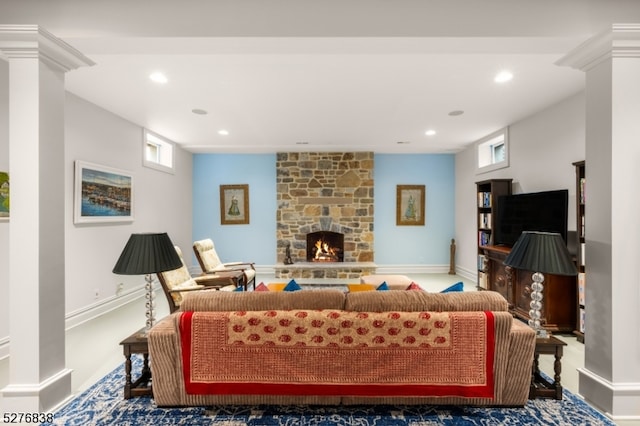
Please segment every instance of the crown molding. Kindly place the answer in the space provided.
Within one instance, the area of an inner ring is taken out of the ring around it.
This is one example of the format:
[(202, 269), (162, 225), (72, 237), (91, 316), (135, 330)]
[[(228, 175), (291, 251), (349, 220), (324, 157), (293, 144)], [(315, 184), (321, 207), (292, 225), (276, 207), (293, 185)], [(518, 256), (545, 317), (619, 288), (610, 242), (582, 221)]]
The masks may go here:
[(65, 72), (76, 69), (83, 66), (91, 66), (96, 63), (71, 46), (44, 29), (37, 25), (0, 25), (0, 53), (9, 59), (18, 58), (39, 58), (51, 65)]
[(640, 58), (640, 24), (613, 24), (610, 28), (596, 35), (571, 51), (555, 63), (558, 65), (571, 67), (585, 72), (606, 60), (613, 58)]

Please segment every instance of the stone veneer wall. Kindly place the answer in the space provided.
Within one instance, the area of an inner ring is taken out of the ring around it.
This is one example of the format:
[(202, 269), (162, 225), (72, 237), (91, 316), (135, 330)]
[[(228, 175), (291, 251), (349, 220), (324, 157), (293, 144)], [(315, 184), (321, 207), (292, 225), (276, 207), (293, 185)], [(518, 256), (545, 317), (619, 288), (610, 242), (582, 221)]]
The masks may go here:
[(277, 263), (283, 263), (287, 244), (291, 245), (291, 255), (294, 262), (306, 262), (306, 233), (324, 230), (344, 233), (344, 263), (353, 262), (374, 262), (374, 223), (374, 182), (373, 178), (374, 162), (373, 152), (316, 153), (312, 152), (302, 153), (277, 153)]

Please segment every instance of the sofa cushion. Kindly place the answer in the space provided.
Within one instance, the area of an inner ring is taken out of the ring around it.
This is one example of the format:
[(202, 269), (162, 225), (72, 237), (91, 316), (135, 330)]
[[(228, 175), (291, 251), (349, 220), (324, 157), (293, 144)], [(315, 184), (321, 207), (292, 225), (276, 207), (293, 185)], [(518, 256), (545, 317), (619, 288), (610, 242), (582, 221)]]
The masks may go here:
[(417, 283), (413, 282), (405, 289), (408, 290), (414, 290), (423, 291), (423, 290)]
[(269, 287), (262, 282), (253, 290), (258, 292), (263, 291), (270, 291)]
[(370, 291), (371, 291), (375, 290), (375, 286), (368, 284), (348, 284), (347, 287), (349, 292)]
[(296, 281), (292, 279), (287, 284), (283, 289), (283, 291), (288, 292), (297, 291), (302, 290), (302, 288)]
[(339, 290), (327, 289), (322, 290), (285, 292), (264, 291), (260, 292), (251, 291), (247, 292), (219, 292), (215, 291), (193, 292), (186, 294), (180, 308), (183, 311), (227, 311), (281, 309), (342, 309), (344, 305), (345, 293)]
[(464, 283), (460, 281), (448, 287), (441, 291), (441, 293), (457, 292), (465, 290), (464, 289), (463, 284)]
[(477, 291), (442, 293), (431, 293), (424, 291), (397, 291), (381, 292), (372, 291), (368, 292), (346, 293), (345, 310), (358, 311), (369, 311), (378, 312), (395, 310), (404, 311), (474, 311), (478, 310), (501, 311), (508, 311), (508, 304), (505, 298), (497, 292), (489, 291)]
[(386, 282), (382, 282), (376, 289), (378, 291), (385, 291), (389, 290), (389, 287), (387, 283)]

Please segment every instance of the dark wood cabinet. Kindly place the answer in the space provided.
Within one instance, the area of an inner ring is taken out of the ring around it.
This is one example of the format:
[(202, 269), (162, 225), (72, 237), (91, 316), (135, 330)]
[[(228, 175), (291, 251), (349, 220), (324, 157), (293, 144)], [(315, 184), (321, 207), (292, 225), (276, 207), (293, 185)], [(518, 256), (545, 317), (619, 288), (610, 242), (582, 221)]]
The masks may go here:
[[(499, 292), (509, 302), (509, 308), (513, 315), (525, 321), (529, 321), (530, 300), (532, 277), (533, 271), (518, 270), (505, 266), (503, 262), (510, 251), (508, 247), (485, 246), (480, 249), (486, 260), (485, 272), (487, 279), (487, 289)], [(544, 328), (550, 332), (573, 332), (575, 328), (577, 292), (576, 277), (545, 274), (542, 308), (541, 312)]]
[(512, 280), (510, 276), (508, 276), (511, 272), (511, 268), (506, 267), (503, 262), (511, 250), (507, 247), (489, 246), (482, 246), (481, 250), (485, 260), (485, 271), (487, 284), (486, 289), (498, 292), (508, 301), (511, 310), (513, 306), (514, 295), (513, 291)]

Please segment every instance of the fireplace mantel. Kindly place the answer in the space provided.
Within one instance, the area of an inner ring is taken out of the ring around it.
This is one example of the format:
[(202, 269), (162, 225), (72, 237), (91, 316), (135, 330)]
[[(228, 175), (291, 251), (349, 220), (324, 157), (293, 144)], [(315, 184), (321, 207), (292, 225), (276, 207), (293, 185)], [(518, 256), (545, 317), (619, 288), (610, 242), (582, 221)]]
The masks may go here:
[(374, 262), (300, 262), (289, 265), (275, 265), (275, 278), (333, 278), (351, 280), (357, 279), (363, 275), (375, 274), (377, 266)]

